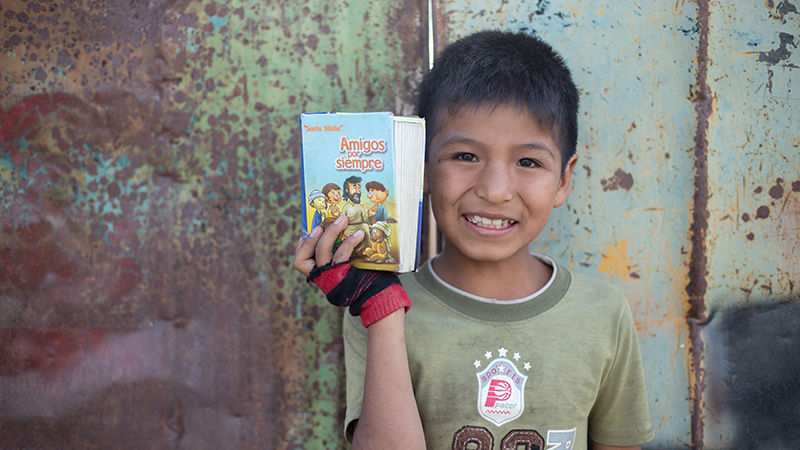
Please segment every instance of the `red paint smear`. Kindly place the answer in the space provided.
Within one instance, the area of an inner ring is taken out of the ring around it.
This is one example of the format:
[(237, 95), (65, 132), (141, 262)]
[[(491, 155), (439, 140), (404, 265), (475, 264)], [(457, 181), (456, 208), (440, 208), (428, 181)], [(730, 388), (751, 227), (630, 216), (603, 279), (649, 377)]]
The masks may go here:
[(24, 133), (28, 129), (41, 119), (42, 116), (49, 114), (63, 104), (75, 106), (81, 106), (82, 102), (72, 95), (64, 93), (44, 93), (30, 96), (24, 99), (12, 107), (3, 118), (0, 128), (0, 143), (3, 143), (20, 138)]
[(10, 248), (0, 248), (0, 286), (0, 293), (7, 292), (14, 288), (28, 293), (38, 291), (50, 273), (54, 274), (62, 281), (71, 279), (75, 273), (76, 264), (63, 254), (55, 244), (48, 243), (40, 246), (24, 250), (17, 250)]
[(103, 330), (59, 329), (7, 329), (0, 331), (0, 376), (14, 376), (30, 370), (38, 370), (48, 375), (65, 368), (81, 358), (88, 351), (104, 341), (109, 332)]

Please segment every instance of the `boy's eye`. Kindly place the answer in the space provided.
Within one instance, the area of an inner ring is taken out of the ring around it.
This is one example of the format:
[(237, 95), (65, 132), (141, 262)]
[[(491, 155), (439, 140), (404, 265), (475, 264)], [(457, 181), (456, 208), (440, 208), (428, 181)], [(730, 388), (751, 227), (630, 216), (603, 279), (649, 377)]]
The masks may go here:
[(454, 155), (452, 159), (455, 160), (459, 161), (472, 162), (477, 162), (477, 156), (473, 154), (469, 153), (459, 153), (455, 155)]
[(532, 159), (527, 158), (523, 158), (517, 163), (519, 166), (526, 167), (538, 167), (539, 163)]

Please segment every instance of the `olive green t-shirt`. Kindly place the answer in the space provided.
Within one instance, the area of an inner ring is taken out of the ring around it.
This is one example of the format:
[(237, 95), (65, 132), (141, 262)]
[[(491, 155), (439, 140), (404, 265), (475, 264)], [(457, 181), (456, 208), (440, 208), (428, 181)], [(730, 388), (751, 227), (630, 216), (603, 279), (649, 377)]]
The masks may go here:
[[(528, 444), (529, 448), (575, 450), (587, 449), (587, 436), (599, 443), (620, 446), (643, 444), (653, 439), (638, 340), (630, 307), (621, 291), (608, 283), (567, 269), (554, 263), (550, 258), (536, 256), (554, 268), (549, 283), (536, 293), (523, 299), (499, 302), (474, 296), (448, 285), (436, 276), (428, 263), (418, 272), (404, 275), (400, 278), (413, 304), (406, 317), (405, 330), (411, 376), (428, 447), (433, 450), (477, 448), (486, 449), (517, 448), (516, 444)], [(345, 356), (347, 375), (347, 409), (344, 427), (348, 440), (352, 438), (349, 425), (360, 416), (366, 360), (367, 333), (359, 318), (345, 314), (344, 325)]]

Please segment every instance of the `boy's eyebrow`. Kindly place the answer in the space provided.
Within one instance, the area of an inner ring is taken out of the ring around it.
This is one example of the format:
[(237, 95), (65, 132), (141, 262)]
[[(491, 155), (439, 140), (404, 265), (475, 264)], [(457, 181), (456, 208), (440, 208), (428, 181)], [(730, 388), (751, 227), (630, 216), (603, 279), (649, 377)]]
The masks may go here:
[[(461, 144), (482, 147), (486, 145), (481, 142), (474, 139), (457, 135), (454, 135), (445, 139), (440, 146), (441, 149), (452, 144)], [(556, 156), (549, 146), (542, 142), (538, 141), (534, 141), (526, 143), (517, 146), (534, 150), (543, 150), (550, 154), (551, 158), (556, 158)]]

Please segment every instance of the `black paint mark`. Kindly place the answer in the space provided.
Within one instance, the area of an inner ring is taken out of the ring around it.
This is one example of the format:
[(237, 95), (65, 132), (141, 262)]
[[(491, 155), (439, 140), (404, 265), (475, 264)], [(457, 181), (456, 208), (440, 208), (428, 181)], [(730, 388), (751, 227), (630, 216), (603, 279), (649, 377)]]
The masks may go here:
[[(781, 23), (786, 23), (785, 16), (790, 13), (797, 13), (797, 7), (788, 1), (781, 1), (778, 5), (774, 12), (770, 14), (770, 18), (783, 22)], [(769, 9), (774, 7), (774, 3), (769, 0), (768, 5)]]
[(751, 232), (746, 235), (746, 238), (751, 241), (755, 240), (754, 239), (754, 233)]
[(750, 217), (748, 213), (745, 213), (742, 215), (742, 219), (744, 222), (748, 222), (750, 219)]
[(780, 32), (779, 37), (780, 43), (779, 47), (768, 52), (759, 52), (759, 56), (758, 61), (774, 65), (777, 64), (791, 56), (791, 52), (787, 49), (787, 45), (791, 44), (795, 49), (797, 46), (794, 42), (794, 36), (788, 33)]
[[(727, 448), (736, 449), (768, 448), (773, 449), (800, 449), (800, 407), (800, 353), (796, 350), (800, 339), (800, 299), (795, 298), (782, 303), (740, 309), (719, 313), (720, 321), (705, 328), (704, 333), (709, 341), (721, 343), (715, 352), (706, 354), (709, 369), (706, 379), (708, 383), (710, 418), (724, 412), (724, 416), (732, 419), (727, 428), (736, 432)], [(761, 284), (762, 291), (769, 292), (772, 287)]]
[(769, 216), (770, 212), (770, 211), (769, 207), (762, 205), (757, 209), (756, 214), (756, 218), (763, 219), (767, 218)]

